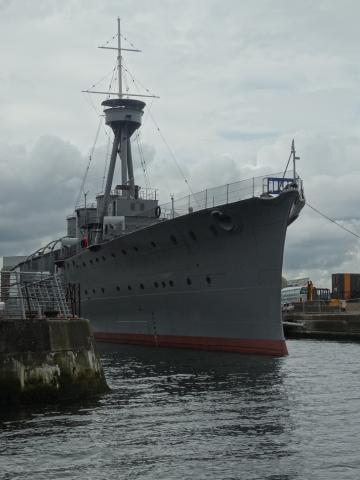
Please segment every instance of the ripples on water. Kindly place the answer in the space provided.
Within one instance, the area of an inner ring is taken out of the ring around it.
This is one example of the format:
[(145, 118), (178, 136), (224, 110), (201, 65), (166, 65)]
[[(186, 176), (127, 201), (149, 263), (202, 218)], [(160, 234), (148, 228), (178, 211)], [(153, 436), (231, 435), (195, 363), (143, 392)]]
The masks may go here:
[(271, 480), (312, 479), (358, 480), (360, 476), (359, 446), (360, 442), (360, 401), (359, 374), (360, 344), (306, 341), (288, 341), (290, 356), (282, 359), (251, 357), (222, 353), (153, 349), (137, 347), (102, 347), (101, 352), (106, 375), (113, 392), (85, 404), (29, 409), (16, 413), (2, 412), (0, 418), (0, 479), (7, 479), (208, 479), (267, 479)]

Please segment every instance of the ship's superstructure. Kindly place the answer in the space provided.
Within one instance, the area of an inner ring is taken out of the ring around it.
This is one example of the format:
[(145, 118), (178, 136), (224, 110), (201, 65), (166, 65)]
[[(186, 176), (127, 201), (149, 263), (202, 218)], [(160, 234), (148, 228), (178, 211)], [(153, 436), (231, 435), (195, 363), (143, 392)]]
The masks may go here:
[[(287, 226), (296, 219), (304, 204), (302, 183), (296, 172), (296, 157), (294, 141), (289, 160), (293, 159), (293, 175), (281, 174), (247, 180), (208, 190), (159, 207), (156, 191), (142, 190), (135, 182), (130, 138), (141, 124), (145, 103), (122, 92), (120, 23), (118, 19), (118, 89), (114, 97), (103, 101), (105, 122), (113, 131), (114, 137), (105, 188), (96, 198), (96, 204), (78, 205), (74, 214), (67, 218), (67, 235), (32, 254), (18, 267), (22, 270), (60, 271), (65, 283), (71, 288), (76, 287), (81, 299), (81, 314), (89, 318), (98, 340), (162, 346), (224, 350), (275, 355), (287, 354), (282, 330), (280, 298), (283, 251)], [(115, 166), (119, 157), (121, 162), (121, 184), (113, 186)]]

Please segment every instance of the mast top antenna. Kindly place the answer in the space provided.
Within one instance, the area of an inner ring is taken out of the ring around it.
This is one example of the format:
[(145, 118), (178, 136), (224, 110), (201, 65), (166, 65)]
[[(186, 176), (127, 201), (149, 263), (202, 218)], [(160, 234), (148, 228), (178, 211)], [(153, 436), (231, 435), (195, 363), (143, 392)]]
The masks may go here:
[(121, 44), (121, 39), (124, 38), (121, 34), (120, 17), (117, 17), (117, 34), (113, 38), (117, 37), (117, 47), (111, 47), (106, 44), (98, 47), (99, 49), (116, 50), (117, 52), (117, 59), (118, 81), (118, 87), (116, 92), (104, 91), (96, 91), (91, 89), (83, 90), (82, 93), (91, 93), (111, 95), (116, 95), (121, 100), (125, 95), (129, 97), (144, 97), (159, 98), (158, 96), (145, 94), (131, 94), (123, 92), (122, 79), (122, 51), (135, 52), (141, 52), (141, 50), (133, 48), (123, 48)]

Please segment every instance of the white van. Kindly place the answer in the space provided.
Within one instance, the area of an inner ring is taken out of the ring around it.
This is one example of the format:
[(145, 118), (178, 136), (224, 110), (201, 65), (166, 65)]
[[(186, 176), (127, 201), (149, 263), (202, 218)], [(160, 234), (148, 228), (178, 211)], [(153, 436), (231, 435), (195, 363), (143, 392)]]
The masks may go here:
[(295, 287), (287, 287), (282, 289), (281, 292), (281, 304), (283, 309), (293, 305), (294, 303), (305, 302), (307, 299), (307, 289), (306, 285), (301, 287), (297, 286)]

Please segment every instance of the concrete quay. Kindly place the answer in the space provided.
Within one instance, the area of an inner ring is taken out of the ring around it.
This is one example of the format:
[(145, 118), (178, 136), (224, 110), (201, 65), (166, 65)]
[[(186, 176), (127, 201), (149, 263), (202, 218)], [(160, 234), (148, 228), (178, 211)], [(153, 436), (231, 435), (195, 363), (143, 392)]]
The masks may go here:
[(284, 334), (286, 338), (309, 338), (360, 341), (360, 313), (342, 312), (324, 313), (288, 312), (283, 315)]
[(2, 317), (0, 321), (0, 405), (12, 405), (17, 404), (50, 402), (62, 400), (74, 400), (99, 394), (109, 390), (104, 375), (88, 320), (80, 318), (36, 318), (18, 319)]

